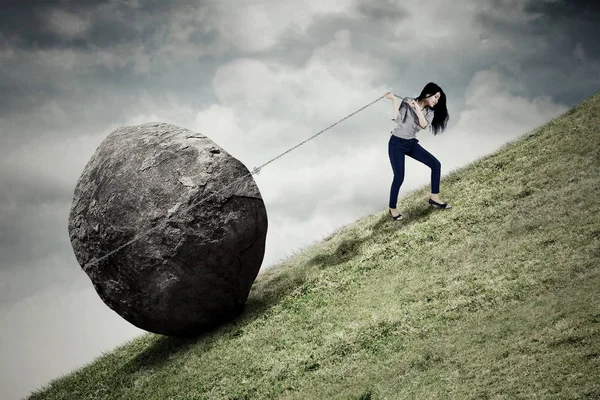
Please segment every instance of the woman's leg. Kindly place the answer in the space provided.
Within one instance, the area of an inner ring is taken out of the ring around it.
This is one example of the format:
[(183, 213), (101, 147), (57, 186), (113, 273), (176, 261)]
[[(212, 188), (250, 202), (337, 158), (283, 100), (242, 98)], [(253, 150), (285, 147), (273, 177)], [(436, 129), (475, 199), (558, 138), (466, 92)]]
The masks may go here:
[(388, 153), (394, 176), (391, 186), (389, 200), (389, 209), (396, 209), (399, 191), (404, 179), (405, 171), (405, 155), (402, 147), (398, 141), (391, 138), (388, 147)]
[(415, 143), (409, 152), (405, 154), (416, 160), (423, 163), (431, 168), (431, 189), (432, 197), (434, 201), (439, 200), (439, 191), (441, 171), (441, 163), (430, 153), (417, 143)]

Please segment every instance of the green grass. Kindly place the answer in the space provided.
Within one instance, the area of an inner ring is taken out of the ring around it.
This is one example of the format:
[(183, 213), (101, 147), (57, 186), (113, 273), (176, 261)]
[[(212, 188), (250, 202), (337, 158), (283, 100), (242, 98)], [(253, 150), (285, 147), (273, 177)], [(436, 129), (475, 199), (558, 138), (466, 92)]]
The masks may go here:
[(58, 378), (31, 395), (30, 399), (515, 399), (600, 399), (600, 92), (559, 117), (490, 155), (449, 174), (442, 180), (442, 196), (455, 206), (450, 210), (431, 210), (427, 204), (428, 184), (403, 199), (400, 206), (406, 219), (393, 222), (385, 209), (349, 225), (259, 275), (250, 294), (245, 312), (235, 321), (196, 338), (181, 339), (146, 333), (70, 374)]

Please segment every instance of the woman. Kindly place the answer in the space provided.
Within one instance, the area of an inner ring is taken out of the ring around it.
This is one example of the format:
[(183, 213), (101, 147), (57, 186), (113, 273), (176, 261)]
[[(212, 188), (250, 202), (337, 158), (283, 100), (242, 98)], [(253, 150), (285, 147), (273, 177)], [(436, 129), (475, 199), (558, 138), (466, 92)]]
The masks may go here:
[(429, 82), (423, 89), (417, 98), (404, 98), (399, 107), (395, 96), (390, 92), (386, 93), (385, 97), (392, 100), (393, 110), (393, 118), (398, 124), (392, 132), (388, 146), (388, 152), (394, 175), (389, 198), (389, 212), (394, 220), (399, 220), (403, 217), (396, 209), (399, 191), (404, 179), (405, 169), (405, 155), (425, 164), (431, 168), (431, 195), (428, 203), (439, 208), (450, 208), (451, 206), (442, 201), (439, 195), (439, 186), (441, 171), (441, 164), (435, 157), (418, 144), (416, 137), (417, 132), (428, 127), (436, 135), (445, 131), (449, 119), (449, 115), (446, 106), (446, 96), (442, 89), (433, 82)]

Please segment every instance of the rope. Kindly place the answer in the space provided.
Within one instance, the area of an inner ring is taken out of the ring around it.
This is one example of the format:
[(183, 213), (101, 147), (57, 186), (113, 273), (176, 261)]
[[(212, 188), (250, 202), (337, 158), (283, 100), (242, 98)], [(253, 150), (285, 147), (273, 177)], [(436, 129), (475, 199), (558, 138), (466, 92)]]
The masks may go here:
[(375, 103), (380, 100), (385, 96), (383, 95), (372, 102), (355, 111), (344, 118), (340, 120), (307, 139), (295, 146), (291, 148), (265, 163), (260, 166), (253, 169), (252, 174), (258, 174), (263, 167), (267, 165), (293, 150), (296, 148), (313, 139), (317, 136), (330, 129), (336, 125)]
[[(382, 99), (386, 95), (383, 95), (370, 103), (357, 110), (340, 120), (300, 143), (275, 157), (258, 167), (256, 167), (252, 170), (251, 175), (255, 175), (259, 174), (262, 168), (307, 142), (313, 139), (324, 132), (368, 107)], [(158, 224), (152, 228), (147, 230), (120, 246), (99, 258), (93, 258), (90, 262), (85, 264), (83, 268), (85, 270), (91, 266), (104, 260), (124, 248), (130, 245), (145, 236), (159, 227), (159, 224)], [(197, 205), (205, 201), (233, 185), (246, 178), (246, 176), (242, 176), (235, 180), (228, 185), (204, 198), (199, 202), (193, 202), (190, 207)]]

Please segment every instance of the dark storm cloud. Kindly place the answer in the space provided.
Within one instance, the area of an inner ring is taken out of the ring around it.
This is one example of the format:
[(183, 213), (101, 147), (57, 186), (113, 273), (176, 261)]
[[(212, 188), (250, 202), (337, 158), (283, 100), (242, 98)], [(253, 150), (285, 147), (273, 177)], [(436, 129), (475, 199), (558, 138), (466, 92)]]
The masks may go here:
[(39, 49), (71, 46), (76, 44), (64, 39), (59, 35), (47, 29), (48, 14), (55, 10), (60, 10), (78, 14), (91, 12), (98, 7), (110, 3), (106, 1), (99, 1), (93, 2), (87, 1), (69, 2), (53, 0), (36, 0), (14, 1), (2, 1), (0, 8), (0, 33), (5, 40), (9, 40), (14, 50), (35, 48)]
[[(22, 50), (55, 48), (88, 49), (98, 47), (102, 48), (124, 43), (143, 41), (160, 29), (160, 24), (147, 24), (148, 19), (165, 22), (168, 16), (175, 10), (199, 2), (190, 0), (184, 1), (170, 2), (159, 0), (143, 0), (140, 7), (133, 6), (134, 2), (122, 1), (66, 1), (52, 0), (24, 1), (2, 1), (0, 8), (0, 33), (6, 38), (10, 40), (13, 46)], [(49, 17), (56, 11), (60, 11), (90, 19), (91, 25), (84, 37), (70, 39), (47, 27)]]
[[(189, 69), (189, 73), (176, 75), (169, 74), (173, 60), (171, 56), (180, 49), (170, 41), (171, 27), (177, 10), (193, 16), (195, 12), (203, 19), (202, 3), (195, 1), (166, 2), (156, 0), (140, 2), (138, 9), (125, 1), (114, 2), (100, 1), (12, 1), (0, 4), (0, 117), (25, 117), (22, 127), (38, 116), (40, 107), (50, 101), (57, 101), (65, 112), (76, 117), (85, 114), (81, 108), (108, 91), (114, 98), (102, 102), (107, 106), (115, 105), (115, 99), (130, 98), (130, 88), (143, 88), (149, 92), (165, 93), (165, 89), (176, 92), (200, 86), (207, 86), (209, 79), (199, 71), (210, 69), (207, 64), (216, 61), (203, 59), (203, 51), (191, 52), (189, 61), (196, 65), (177, 67)], [(64, 12), (88, 22), (79, 34), (60, 33), (61, 28), (50, 28), (48, 22), (57, 11)], [(216, 45), (217, 33), (199, 22), (184, 25), (196, 29), (188, 37), (188, 42), (202, 50)], [(3, 128), (3, 135), (17, 136), (28, 139), (27, 132), (18, 133), (9, 129), (11, 124), (8, 120)], [(136, 70), (138, 57), (147, 57), (148, 71)], [(64, 63), (59, 62), (57, 53), (49, 53), (48, 50), (65, 50)], [(123, 107), (115, 106), (114, 117), (124, 116)], [(57, 121), (50, 121), (49, 129), (65, 128)], [(169, 44), (171, 53), (159, 54), (160, 50)]]
[(525, 9), (532, 12), (540, 13), (546, 16), (549, 21), (574, 20), (585, 23), (589, 22), (596, 23), (600, 22), (600, 3), (596, 0), (564, 0), (562, 1), (542, 1), (526, 3)]
[[(514, 24), (507, 9), (512, 3), (506, 0), (494, 0), (487, 5), (491, 6), (476, 13), (474, 21), (482, 31), (482, 39), (492, 40), (499, 37), (508, 39), (520, 48), (507, 54), (507, 61), (500, 66), (510, 76), (514, 76), (523, 83), (522, 87), (513, 89), (524, 94), (531, 93), (550, 96), (570, 106), (597, 92), (600, 87), (600, 78), (597, 73), (600, 62), (600, 43), (597, 39), (597, 32), (600, 21), (600, 1), (531, 1), (524, 4), (523, 10), (531, 17), (526, 23)], [(513, 68), (514, 62), (518, 63), (518, 68)], [(553, 82), (552, 86), (546, 83)]]
[(388, 50), (387, 43), (397, 40), (390, 32), (389, 27), (401, 23), (412, 16), (408, 10), (397, 4), (391, 4), (385, 0), (361, 1), (357, 6), (358, 17), (339, 14), (316, 15), (302, 36), (290, 29), (281, 35), (281, 41), (286, 43), (281, 52), (276, 49), (268, 54), (270, 59), (296, 66), (302, 66), (312, 56), (314, 48), (322, 45), (334, 39), (336, 32), (347, 29), (352, 35), (352, 49), (367, 52), (373, 56), (379, 57), (383, 60), (391, 58), (393, 53)]
[(595, 0), (588, 1), (574, 0), (569, 1), (551, 2), (535, 2), (529, 3), (526, 9), (531, 12), (542, 14), (543, 17), (532, 23), (540, 32), (544, 32), (552, 38), (552, 42), (559, 46), (563, 46), (571, 50), (577, 43), (581, 43), (588, 58), (600, 58), (600, 42), (598, 39), (598, 29), (600, 26), (600, 2)]
[(391, 20), (398, 21), (408, 17), (411, 13), (407, 9), (396, 3), (391, 4), (385, 0), (372, 0), (374, 1), (364, 2), (358, 5), (358, 11), (364, 16), (369, 18), (373, 21), (377, 22), (381, 20)]
[[(600, 23), (600, 1), (535, 1), (525, 2), (523, 10), (532, 18), (525, 23), (515, 24), (505, 8), (511, 5), (508, 0), (495, 0), (490, 3), (490, 7), (477, 12), (474, 20), (479, 23), (488, 31), (485, 37), (490, 38), (494, 33), (513, 38), (544, 37), (556, 49), (562, 50), (567, 49), (571, 51), (577, 42), (582, 43), (590, 55), (597, 57), (600, 53), (600, 43), (597, 39), (598, 24)], [(556, 55), (550, 51), (549, 56)], [(542, 63), (547, 60), (538, 60)], [(520, 43), (517, 39), (514, 43)], [(525, 50), (523, 54), (529, 54)]]

